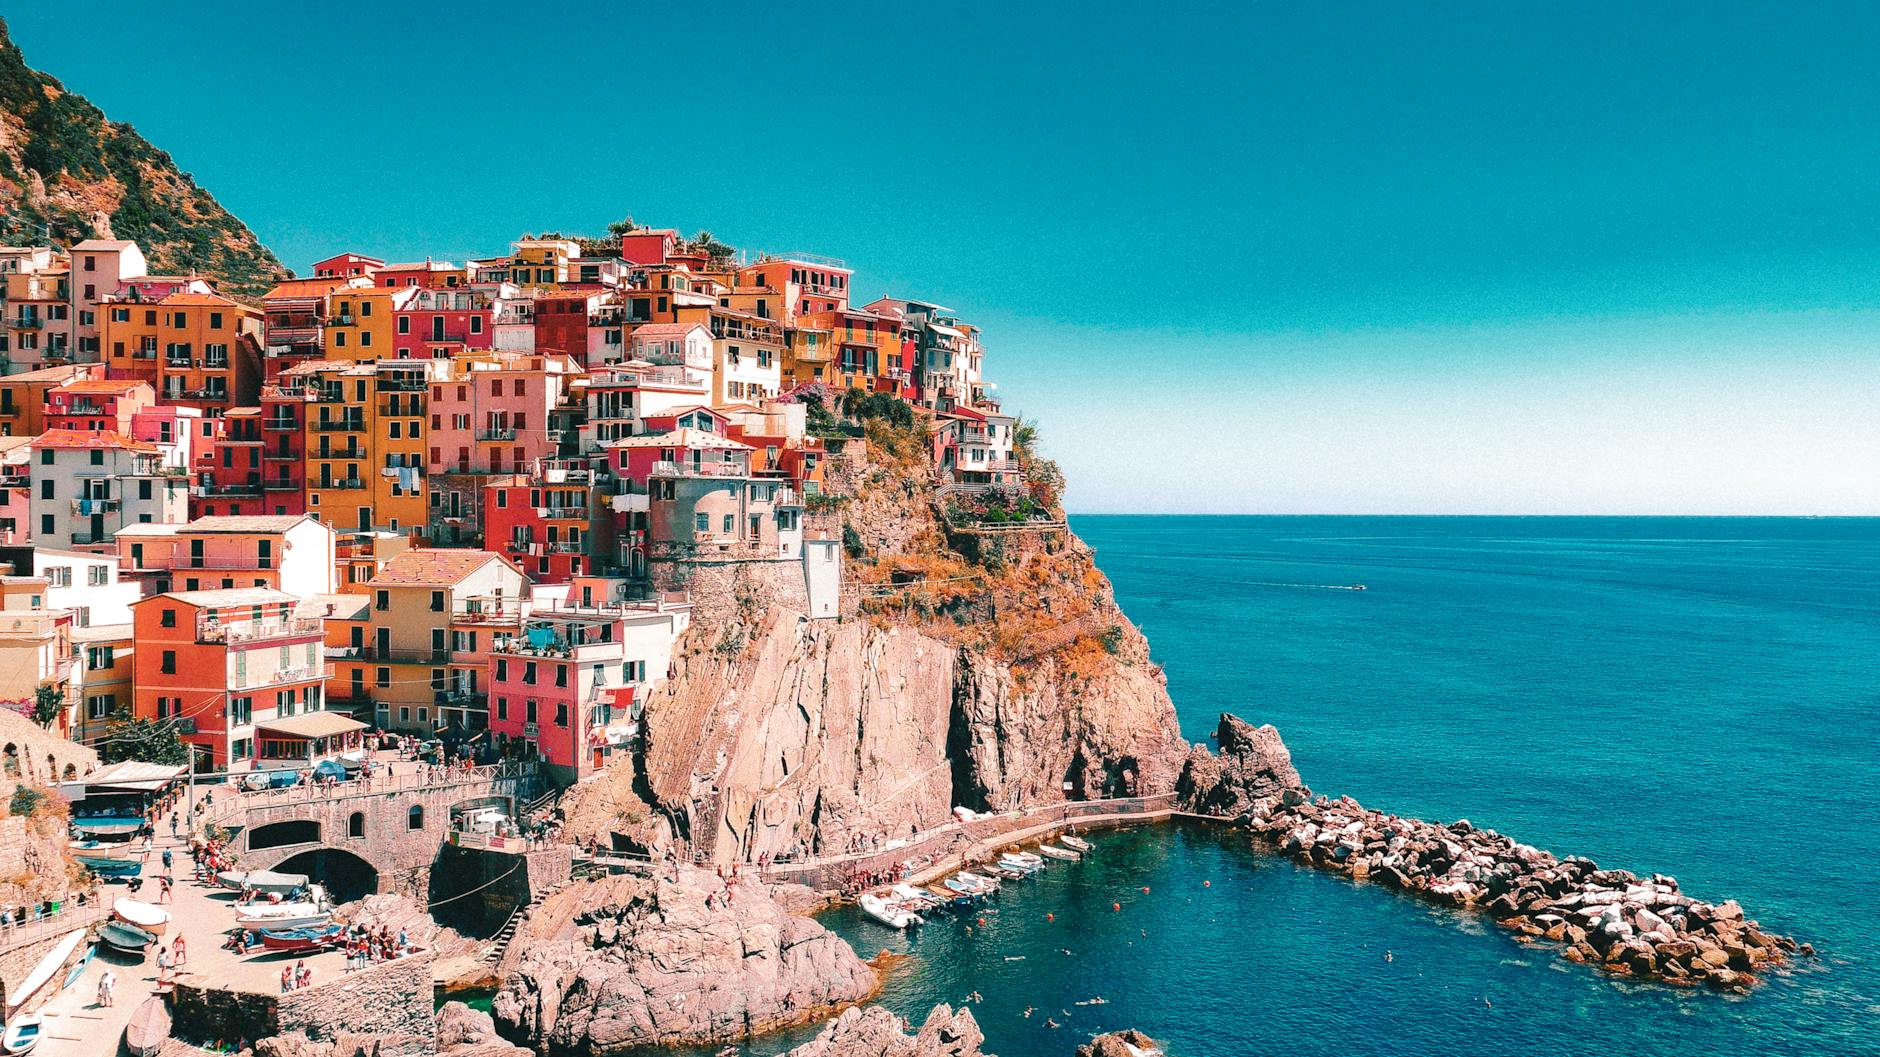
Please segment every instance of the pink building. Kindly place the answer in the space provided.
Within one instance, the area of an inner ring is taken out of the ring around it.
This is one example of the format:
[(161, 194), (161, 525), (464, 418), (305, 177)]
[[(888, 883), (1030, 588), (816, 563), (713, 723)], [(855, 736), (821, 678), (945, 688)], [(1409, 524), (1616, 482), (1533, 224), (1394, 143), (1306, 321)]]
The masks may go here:
[(499, 473), (525, 471), (532, 461), (557, 454), (560, 437), (550, 429), (550, 411), (567, 399), (570, 383), (581, 373), (573, 359), (565, 355), (496, 353), (450, 362), (451, 377), (431, 383), (431, 423), (428, 473)]
[(404, 305), (396, 310), (393, 342), (395, 358), (456, 358), (469, 351), (489, 350), (494, 347), (493, 309), (488, 294), (468, 289), (443, 289), (420, 287)]
[(87, 432), (110, 431), (133, 435), (132, 422), (135, 414), (155, 404), (155, 391), (147, 381), (127, 380), (84, 380), (46, 391), (45, 429), (66, 429)]

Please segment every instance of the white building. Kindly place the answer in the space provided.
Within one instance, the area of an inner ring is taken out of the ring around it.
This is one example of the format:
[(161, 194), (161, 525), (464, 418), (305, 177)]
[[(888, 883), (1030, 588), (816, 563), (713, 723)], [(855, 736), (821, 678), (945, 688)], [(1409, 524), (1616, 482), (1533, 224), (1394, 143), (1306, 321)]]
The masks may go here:
[(75, 628), (110, 625), (128, 625), (132, 619), (130, 606), (142, 596), (139, 583), (120, 580), (116, 555), (41, 548), (34, 551), (34, 576), (47, 580), (45, 604), (48, 608), (71, 610)]
[(36, 544), (59, 549), (81, 546), (100, 547), (111, 543), (116, 529), (140, 523), (174, 523), (187, 519), (187, 477), (163, 466), (158, 447), (111, 431), (91, 432), (52, 429), (33, 440), (32, 529)]

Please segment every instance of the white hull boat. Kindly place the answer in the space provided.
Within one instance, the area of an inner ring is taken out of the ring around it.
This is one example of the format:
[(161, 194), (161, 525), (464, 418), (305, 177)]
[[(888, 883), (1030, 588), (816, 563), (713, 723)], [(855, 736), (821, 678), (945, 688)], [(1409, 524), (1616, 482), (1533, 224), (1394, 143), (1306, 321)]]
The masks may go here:
[(332, 914), (317, 904), (306, 902), (291, 903), (271, 904), (254, 903), (237, 906), (237, 923), (245, 927), (284, 930), (312, 927), (327, 924)]
[(1088, 841), (1073, 835), (1066, 834), (1059, 837), (1061, 844), (1082, 854), (1089, 854), (1095, 847)]
[(17, 1017), (7, 1025), (3, 1037), (0, 1037), (0, 1045), (6, 1053), (18, 1055), (28, 1053), (37, 1045), (42, 1029), (43, 1023), (41, 1017), (35, 1013)]
[(914, 912), (896, 905), (874, 894), (863, 894), (858, 901), (863, 912), (871, 918), (893, 929), (903, 929), (924, 923), (924, 919)]
[(171, 916), (169, 912), (155, 905), (126, 897), (120, 897), (113, 902), (113, 912), (115, 917), (154, 935), (163, 935)]
[(38, 962), (18, 986), (8, 988), (6, 994), (6, 1012), (10, 1014), (21, 1009), (41, 994), (55, 977), (60, 977), (65, 964), (88, 934), (86, 928), (79, 928), (67, 934)]
[(1046, 857), (1062, 861), (1077, 861), (1081, 859), (1081, 854), (1076, 851), (1049, 845), (1039, 847), (1039, 853)]

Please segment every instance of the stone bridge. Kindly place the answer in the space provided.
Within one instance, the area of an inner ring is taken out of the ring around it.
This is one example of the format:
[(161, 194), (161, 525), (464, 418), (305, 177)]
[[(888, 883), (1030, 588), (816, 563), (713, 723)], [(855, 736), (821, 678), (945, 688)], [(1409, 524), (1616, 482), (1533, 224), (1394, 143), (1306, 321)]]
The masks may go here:
[(327, 882), (337, 899), (347, 899), (370, 892), (424, 892), (429, 870), (448, 838), (455, 811), (488, 805), (512, 814), (537, 791), (539, 778), (535, 768), (508, 764), (456, 770), (413, 773), (348, 782), (329, 790), (313, 786), (240, 793), (220, 790), (204, 821), (234, 832), (230, 845), (242, 867), (305, 873)]

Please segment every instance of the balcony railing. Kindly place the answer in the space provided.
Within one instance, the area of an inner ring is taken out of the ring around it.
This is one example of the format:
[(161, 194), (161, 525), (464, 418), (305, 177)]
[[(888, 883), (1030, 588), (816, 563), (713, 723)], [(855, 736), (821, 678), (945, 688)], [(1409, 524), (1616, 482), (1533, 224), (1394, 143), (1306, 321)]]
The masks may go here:
[(234, 645), (288, 638), (323, 635), (324, 621), (314, 618), (289, 618), (276, 620), (215, 622), (206, 621), (198, 624), (197, 641), (205, 643), (223, 643)]
[(322, 420), (314, 423), (313, 428), (320, 432), (362, 432), (366, 428), (363, 420), (341, 419), (337, 420)]
[(703, 462), (695, 464), (661, 460), (654, 463), (652, 470), (653, 476), (700, 476), (723, 477), (749, 477), (749, 470), (739, 463), (727, 462)]
[(325, 665), (301, 665), (270, 671), (259, 670), (244, 674), (238, 670), (229, 676), (230, 690), (237, 690), (269, 686), (325, 678), (330, 674)]
[(352, 479), (324, 480), (310, 486), (324, 490), (364, 490), (366, 486), (364, 479), (350, 478)]
[(263, 429), (268, 431), (285, 432), (294, 432), (300, 430), (300, 423), (290, 419), (268, 419), (263, 421)]
[(587, 546), (584, 542), (569, 542), (564, 541), (548, 543), (544, 546), (548, 554), (580, 554), (586, 552)]
[(79, 514), (112, 513), (121, 510), (121, 500), (116, 498), (86, 498), (71, 500), (71, 507), (73, 512)]
[(258, 496), (262, 490), (261, 482), (235, 484), (212, 484), (198, 485), (191, 491), (198, 496), (217, 496), (250, 495)]
[(481, 442), (489, 442), (512, 441), (518, 437), (518, 431), (515, 426), (484, 429), (476, 432), (476, 439)]
[(306, 457), (310, 459), (335, 460), (356, 460), (366, 457), (367, 448), (354, 444), (342, 449), (322, 449), (308, 453)]
[(17, 329), (34, 330), (42, 329), (44, 325), (43, 321), (35, 317), (17, 317), (9, 324)]
[(391, 663), (440, 664), (448, 663), (450, 656), (449, 650), (381, 648), (375, 645), (369, 645), (363, 648), (364, 660)]

